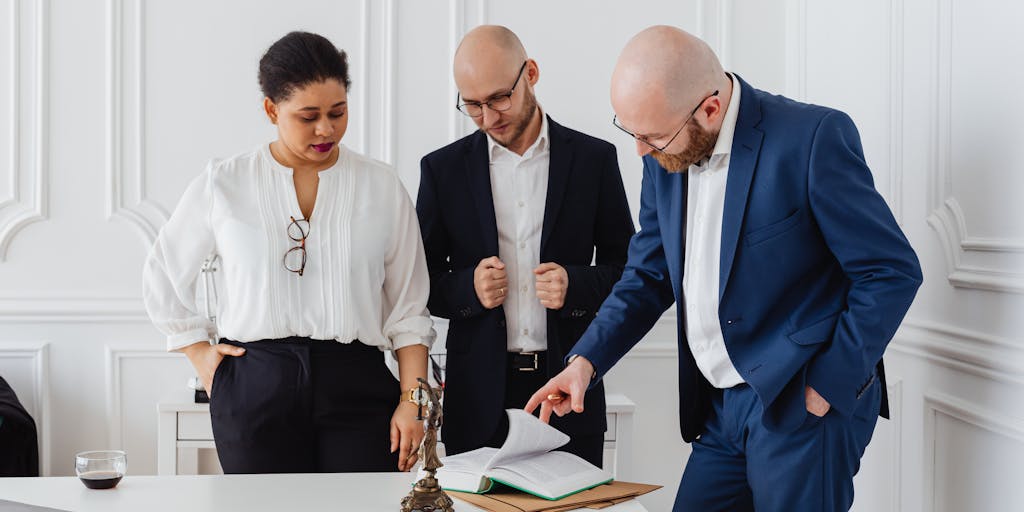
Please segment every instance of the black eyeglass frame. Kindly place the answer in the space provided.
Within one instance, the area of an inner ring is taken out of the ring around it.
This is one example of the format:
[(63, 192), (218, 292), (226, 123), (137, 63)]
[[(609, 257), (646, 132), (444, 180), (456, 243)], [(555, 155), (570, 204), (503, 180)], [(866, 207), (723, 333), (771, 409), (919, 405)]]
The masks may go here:
[[(505, 93), (496, 94), (482, 102), (467, 102), (459, 103), (461, 98), (460, 93), (457, 92), (456, 101), (456, 109), (463, 114), (472, 118), (478, 118), (483, 115), (485, 106), (495, 112), (503, 112), (509, 110), (512, 106), (511, 96), (513, 95), (527, 65), (529, 61), (528, 60), (523, 63), (511, 88)], [(508, 101), (507, 107), (499, 108), (493, 104), (500, 101)], [(468, 111), (471, 108), (480, 108), (479, 113), (475, 115)]]
[(617, 115), (613, 115), (613, 125), (620, 130), (634, 138), (636, 140), (645, 144), (658, 152), (663, 152), (667, 147), (671, 145), (681, 132), (682, 130), (704, 103), (709, 99), (718, 95), (720, 90), (716, 90), (701, 100), (694, 108), (684, 122), (667, 143), (660, 147), (653, 145), (643, 136), (638, 135), (628, 130), (617, 121)]
[[(300, 245), (291, 248), (284, 254), (282, 262), (286, 270), (297, 274), (302, 277), (307, 260), (307, 252), (305, 246), (307, 238), (309, 234), (309, 221), (304, 218), (297, 219), (290, 215), (290, 222), (285, 229), (288, 236), (292, 241), (299, 242)], [(298, 269), (294, 269), (289, 266), (288, 261), (289, 255), (295, 251), (301, 251), (301, 264)], [(291, 226), (294, 224), (302, 236), (296, 239), (291, 232)], [(306, 228), (305, 230), (299, 222), (306, 222)]]

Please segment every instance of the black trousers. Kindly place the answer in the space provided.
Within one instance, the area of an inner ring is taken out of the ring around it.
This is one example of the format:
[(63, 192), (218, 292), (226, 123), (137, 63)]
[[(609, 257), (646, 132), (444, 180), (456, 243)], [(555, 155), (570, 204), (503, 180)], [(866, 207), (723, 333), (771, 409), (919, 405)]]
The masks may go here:
[(385, 364), (381, 350), (355, 341), (349, 344), (293, 337), (244, 343), (227, 340), (221, 342), (244, 347), (247, 351), (240, 357), (225, 356), (216, 370), (212, 384), (210, 408), (213, 432), (220, 462), (225, 473), (384, 472), (398, 470), (398, 452), (390, 453), (390, 421), (399, 400), (400, 386)]
[[(543, 370), (546, 366), (546, 352), (538, 352), (538, 366), (540, 370), (529, 372), (520, 371), (513, 366), (513, 354), (509, 353), (507, 357), (505, 403), (503, 408), (523, 408), (534, 393), (548, 382), (548, 377)], [(560, 429), (570, 437), (570, 442), (557, 449), (579, 456), (597, 467), (603, 467), (604, 433), (588, 434), (582, 434)], [(503, 444), (508, 434), (509, 425), (507, 415), (503, 415), (498, 429), (486, 445), (497, 448)]]

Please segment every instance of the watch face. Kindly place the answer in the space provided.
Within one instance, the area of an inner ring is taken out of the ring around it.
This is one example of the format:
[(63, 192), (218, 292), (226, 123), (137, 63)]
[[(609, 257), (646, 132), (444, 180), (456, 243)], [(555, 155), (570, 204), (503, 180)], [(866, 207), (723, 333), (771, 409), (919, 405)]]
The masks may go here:
[(428, 401), (428, 398), (425, 391), (421, 388), (414, 388), (410, 390), (409, 401), (419, 405), (427, 405)]

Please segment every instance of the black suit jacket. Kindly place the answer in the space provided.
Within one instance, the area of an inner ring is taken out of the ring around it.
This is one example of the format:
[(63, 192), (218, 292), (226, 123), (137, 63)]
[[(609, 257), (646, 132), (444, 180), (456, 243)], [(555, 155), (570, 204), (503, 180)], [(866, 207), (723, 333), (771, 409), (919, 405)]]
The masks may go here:
[(4, 379), (0, 377), (0, 443), (0, 477), (39, 477), (39, 464), (37, 444), (37, 434), (35, 422), (21, 404), (12, 388)]
[[(450, 454), (480, 447), (495, 433), (504, 414), (507, 340), (504, 307), (488, 310), (479, 302), (473, 284), (474, 270), (482, 259), (498, 255), (498, 240), (490, 178), (487, 135), (478, 131), (422, 158), (417, 208), (431, 281), (428, 308), (433, 315), (449, 319), (447, 349), (443, 439)], [(633, 227), (614, 148), (611, 144), (557, 124), (548, 117), (550, 153), (549, 174), (540, 249), (540, 262), (554, 262), (566, 268), (569, 282), (564, 306), (559, 311), (547, 310), (548, 376), (553, 376), (563, 368), (563, 360), (590, 323), (622, 272)], [(570, 434), (602, 433), (606, 428), (603, 387), (587, 393), (584, 413), (553, 419), (552, 424)]]

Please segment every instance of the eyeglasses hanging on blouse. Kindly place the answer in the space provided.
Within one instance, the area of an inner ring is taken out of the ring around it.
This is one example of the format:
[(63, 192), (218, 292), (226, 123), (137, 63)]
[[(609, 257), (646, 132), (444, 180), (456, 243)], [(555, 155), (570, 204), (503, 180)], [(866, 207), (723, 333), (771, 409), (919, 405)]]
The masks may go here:
[(307, 252), (305, 246), (309, 231), (309, 221), (303, 218), (297, 219), (291, 216), (287, 229), (288, 237), (293, 241), (300, 244), (289, 249), (285, 254), (283, 260), (284, 265), (287, 270), (302, 276), (306, 265), (307, 257)]

